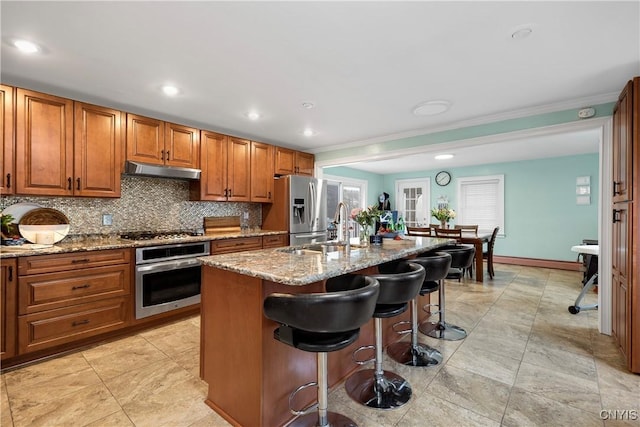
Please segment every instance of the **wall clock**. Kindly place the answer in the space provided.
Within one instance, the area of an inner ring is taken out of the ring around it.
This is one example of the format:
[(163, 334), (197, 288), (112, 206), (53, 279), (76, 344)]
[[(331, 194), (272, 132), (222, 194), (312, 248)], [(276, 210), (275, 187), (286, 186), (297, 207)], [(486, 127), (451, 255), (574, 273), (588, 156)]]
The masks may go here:
[(436, 182), (439, 186), (445, 186), (449, 184), (451, 180), (451, 174), (445, 171), (441, 171), (436, 174), (435, 178)]

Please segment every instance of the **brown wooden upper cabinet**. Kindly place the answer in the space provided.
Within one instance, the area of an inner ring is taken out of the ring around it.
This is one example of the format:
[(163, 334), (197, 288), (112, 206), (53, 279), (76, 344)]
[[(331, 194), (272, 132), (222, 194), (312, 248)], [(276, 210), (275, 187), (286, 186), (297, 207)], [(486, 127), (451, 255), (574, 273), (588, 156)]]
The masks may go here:
[(633, 181), (632, 177), (633, 163), (633, 131), (632, 127), (633, 117), (633, 98), (632, 96), (633, 84), (630, 80), (622, 91), (614, 108), (613, 117), (613, 187), (612, 198), (613, 202), (620, 202), (629, 200), (633, 192)]
[(274, 177), (273, 169), (274, 165), (273, 156), (274, 146), (256, 141), (251, 141), (251, 202), (272, 203), (273, 199), (274, 183)]
[(120, 197), (120, 179), (122, 152), (121, 127), (121, 111), (77, 102), (67, 99), (17, 88), (16, 95), (16, 162), (15, 166), (16, 182), (16, 193), (53, 196)]
[(200, 168), (200, 147), (199, 130), (197, 129), (132, 114), (127, 114), (127, 137), (126, 141), (127, 151), (127, 160), (137, 161), (152, 164), (191, 168)]
[(275, 158), (274, 175), (299, 175), (314, 176), (314, 155), (312, 154), (293, 150), (281, 147), (275, 147)]
[(190, 200), (221, 201), (250, 201), (251, 167), (251, 145), (250, 141), (208, 131), (201, 131), (201, 168), (202, 172), (200, 181), (190, 181)]
[(14, 99), (15, 89), (11, 86), (0, 85), (0, 129), (2, 141), (2, 153), (3, 157), (0, 163), (0, 194), (4, 195), (13, 194), (15, 190), (14, 155), (15, 146), (14, 129)]

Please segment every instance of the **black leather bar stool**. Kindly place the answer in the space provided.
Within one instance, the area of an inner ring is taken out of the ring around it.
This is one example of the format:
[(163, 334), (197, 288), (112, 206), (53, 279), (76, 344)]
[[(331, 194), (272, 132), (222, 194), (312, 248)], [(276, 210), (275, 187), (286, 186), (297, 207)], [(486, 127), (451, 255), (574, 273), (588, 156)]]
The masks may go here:
[[(406, 311), (409, 302), (417, 296), (424, 278), (424, 269), (421, 265), (407, 262), (398, 263), (396, 272), (391, 274), (379, 274), (370, 276), (380, 282), (380, 291), (374, 313), (373, 313), (375, 332), (375, 346), (367, 346), (359, 348), (354, 354), (354, 359), (359, 350), (375, 348), (375, 369), (366, 369), (355, 372), (346, 381), (345, 386), (347, 393), (353, 400), (369, 407), (381, 409), (391, 409), (399, 407), (408, 402), (412, 393), (411, 387), (405, 379), (395, 373), (383, 370), (382, 363), (383, 342), (382, 337), (382, 319), (399, 315)], [(371, 360), (355, 362), (363, 365)]]
[[(387, 347), (387, 352), (390, 357), (397, 362), (410, 366), (433, 366), (442, 362), (442, 354), (436, 349), (430, 346), (418, 342), (418, 317), (417, 296), (410, 302), (411, 310), (411, 329), (395, 332), (402, 333), (411, 333), (411, 342), (397, 342), (392, 344)], [(451, 263), (451, 257), (448, 253), (440, 252), (431, 252), (419, 256), (410, 261), (423, 266), (425, 270), (425, 277), (418, 295), (425, 295), (437, 291), (440, 287), (440, 283), (447, 276)], [(407, 322), (399, 322), (394, 325), (394, 330), (397, 325), (409, 323)], [(422, 308), (425, 308), (436, 304), (430, 304)]]
[[(375, 309), (380, 287), (376, 279), (359, 275), (346, 275), (326, 284), (327, 293), (295, 294), (274, 293), (266, 297), (263, 304), (264, 313), (266, 317), (281, 324), (274, 332), (275, 339), (300, 350), (317, 353), (317, 381), (302, 385), (292, 392), (289, 399), (291, 413), (302, 416), (294, 421), (295, 425), (307, 426), (356, 425), (351, 419), (340, 414), (328, 411), (328, 380), (327, 353), (342, 349), (353, 343), (359, 336), (360, 327), (370, 321)], [(293, 399), (298, 392), (311, 386), (318, 386), (318, 403), (301, 410), (292, 409)], [(312, 412), (317, 408), (317, 415)]]
[[(419, 325), (419, 331), (434, 338), (449, 340), (460, 340), (466, 337), (467, 333), (464, 329), (445, 322), (445, 300), (444, 281), (441, 281), (438, 292), (439, 292), (439, 318), (438, 322), (425, 322)], [(475, 252), (475, 248), (470, 245), (452, 245), (438, 248), (436, 252), (441, 252), (448, 253), (451, 257), (451, 264), (446, 276), (447, 279), (451, 279), (464, 277), (464, 270), (469, 267), (473, 261)]]

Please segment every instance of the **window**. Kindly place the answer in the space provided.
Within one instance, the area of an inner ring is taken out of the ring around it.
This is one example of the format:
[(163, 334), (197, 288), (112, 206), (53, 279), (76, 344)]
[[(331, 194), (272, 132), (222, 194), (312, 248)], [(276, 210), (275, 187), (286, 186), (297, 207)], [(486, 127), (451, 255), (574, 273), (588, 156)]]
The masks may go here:
[(496, 226), (500, 226), (500, 234), (504, 234), (505, 230), (504, 225), (504, 175), (495, 175), (491, 176), (466, 177), (457, 179), (458, 207), (457, 212), (456, 223), (465, 224), (478, 224), (480, 230), (493, 230)]
[[(367, 190), (367, 181), (363, 180), (324, 175), (326, 176), (322, 177), (328, 181), (327, 190), (327, 215), (328, 221), (333, 221), (337, 204), (341, 201), (346, 204), (349, 212), (355, 208), (364, 208), (368, 205), (366, 204)], [(351, 233), (352, 236), (356, 237), (359, 229), (351, 219), (349, 223), (349, 228), (356, 231)]]
[(429, 213), (430, 199), (429, 186), (429, 178), (424, 178), (417, 180), (400, 180), (396, 181), (396, 203), (395, 208), (398, 212), (398, 216), (400, 216), (404, 219), (406, 226), (413, 227), (417, 227), (428, 226), (430, 217)]

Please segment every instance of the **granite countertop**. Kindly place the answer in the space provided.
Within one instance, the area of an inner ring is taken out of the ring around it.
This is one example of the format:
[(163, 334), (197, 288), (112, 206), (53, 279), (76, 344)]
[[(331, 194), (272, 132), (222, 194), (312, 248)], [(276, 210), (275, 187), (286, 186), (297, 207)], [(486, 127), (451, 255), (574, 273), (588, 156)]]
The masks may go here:
[(302, 250), (304, 246), (267, 249), (201, 257), (199, 258), (205, 266), (214, 267), (283, 284), (297, 286), (304, 285), (381, 264), (390, 261), (422, 253), (453, 242), (451, 239), (424, 237), (415, 237), (415, 240), (409, 240), (393, 244), (363, 248), (352, 248), (350, 255), (337, 252), (326, 254)]
[(34, 245), (10, 246), (0, 246), (0, 259), (39, 255), (68, 253), (73, 252), (131, 248), (169, 244), (219, 240), (233, 238), (288, 234), (286, 231), (274, 231), (255, 229), (245, 231), (229, 233), (220, 233), (171, 239), (141, 240), (134, 240), (122, 239), (118, 236), (114, 235), (104, 236), (94, 235), (80, 236), (68, 236), (60, 242), (48, 247), (35, 249)]

